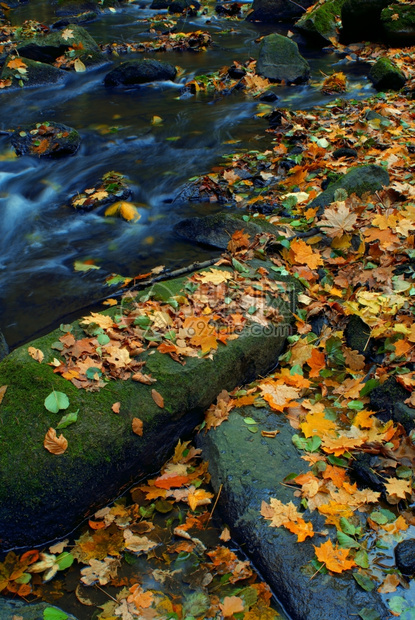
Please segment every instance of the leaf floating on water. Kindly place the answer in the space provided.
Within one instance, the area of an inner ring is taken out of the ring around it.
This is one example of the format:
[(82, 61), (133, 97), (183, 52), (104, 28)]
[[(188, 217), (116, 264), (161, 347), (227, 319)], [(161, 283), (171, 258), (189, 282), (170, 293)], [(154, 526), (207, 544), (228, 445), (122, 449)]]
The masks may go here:
[(2, 401), (7, 390), (8, 386), (6, 385), (0, 387), (0, 405)]
[(84, 72), (86, 71), (86, 67), (84, 63), (78, 58), (77, 58), (74, 63), (74, 67), (76, 72)]
[(111, 216), (117, 216), (121, 217), (127, 221), (138, 221), (141, 217), (136, 207), (132, 204), (128, 202), (124, 201), (120, 201), (115, 203), (107, 208), (104, 214), (106, 217)]
[(28, 350), (29, 355), (36, 361), (38, 361), (40, 363), (42, 362), (44, 358), (44, 354), (41, 350), (34, 347), (29, 347)]
[(154, 389), (152, 389), (151, 394), (154, 401), (160, 408), (164, 408), (164, 399), (160, 393), (159, 393)]
[(163, 123), (163, 119), (159, 116), (156, 116), (156, 115), (152, 117), (151, 124), (154, 125), (158, 125)]
[(51, 427), (45, 435), (44, 444), (45, 449), (51, 453), (57, 455), (63, 454), (66, 450), (68, 446), (68, 442), (66, 438), (62, 434), (58, 437), (57, 437), (55, 429)]
[(143, 436), (143, 423), (141, 419), (135, 417), (132, 421), (132, 428), (133, 432), (139, 436)]
[(87, 271), (100, 269), (100, 267), (91, 263), (88, 261), (75, 261), (74, 264), (74, 271), (79, 272), (87, 272)]
[(43, 614), (43, 620), (66, 620), (68, 619), (68, 615), (64, 612), (63, 611), (56, 608), (49, 607), (44, 609)]
[(244, 604), (242, 598), (237, 596), (231, 596), (229, 597), (225, 597), (223, 603), (219, 604), (222, 611), (223, 616), (226, 618), (233, 616), (235, 613), (244, 612)]
[(47, 410), (53, 413), (58, 413), (59, 410), (63, 409), (67, 409), (69, 406), (69, 400), (66, 394), (57, 391), (53, 391), (44, 401), (44, 405)]

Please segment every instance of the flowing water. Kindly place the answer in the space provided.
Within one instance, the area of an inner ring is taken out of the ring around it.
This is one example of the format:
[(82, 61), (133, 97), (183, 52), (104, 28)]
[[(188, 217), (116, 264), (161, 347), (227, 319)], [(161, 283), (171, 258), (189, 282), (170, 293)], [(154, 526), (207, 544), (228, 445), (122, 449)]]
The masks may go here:
[[(207, 172), (232, 150), (265, 148), (272, 138), (264, 132), (267, 122), (255, 117), (258, 101), (237, 93), (227, 97), (189, 96), (183, 93), (183, 84), (199, 73), (205, 73), (257, 55), (257, 36), (272, 31), (268, 27), (216, 17), (184, 18), (178, 25), (178, 31), (207, 30), (212, 34), (215, 45), (206, 52), (159, 53), (154, 56), (180, 66), (184, 71), (176, 82), (160, 83), (122, 92), (104, 88), (103, 79), (112, 66), (111, 62), (85, 73), (70, 74), (63, 85), (0, 93), (2, 112), (1, 128), (7, 130), (24, 123), (52, 120), (75, 127), (82, 136), (82, 146), (75, 156), (56, 161), (26, 157), (10, 159), (9, 136), (0, 136), (0, 326), (11, 346), (24, 342), (73, 316), (112, 292), (103, 283), (108, 272), (134, 276), (161, 264), (174, 268), (211, 257), (212, 252), (183, 241), (173, 234), (174, 223), (185, 217), (210, 213), (221, 208), (216, 205), (172, 205), (171, 200), (188, 178)], [(95, 183), (108, 170), (120, 171), (131, 180), (141, 219), (135, 224), (93, 213), (80, 214), (65, 205), (70, 197)], [(109, 14), (85, 26), (98, 42), (149, 40), (149, 23), (141, 20), (156, 15), (143, 3)], [(367, 67), (353, 63), (343, 65), (338, 56), (310, 47), (296, 37), (312, 68), (312, 79), (321, 79), (321, 71), (328, 73), (339, 69), (347, 71), (350, 85), (348, 97), (367, 96), (371, 89), (366, 78)], [(310, 108), (328, 101), (314, 85), (279, 88), (278, 107)], [(12, 11), (12, 23), (19, 24), (28, 18), (50, 24), (55, 18), (53, 4), (40, 0), (34, 0)], [(74, 260), (92, 260), (101, 269), (86, 273), (74, 272)], [(154, 127), (150, 121), (154, 115), (162, 117), (163, 123)], [(122, 55), (115, 63), (127, 59)]]

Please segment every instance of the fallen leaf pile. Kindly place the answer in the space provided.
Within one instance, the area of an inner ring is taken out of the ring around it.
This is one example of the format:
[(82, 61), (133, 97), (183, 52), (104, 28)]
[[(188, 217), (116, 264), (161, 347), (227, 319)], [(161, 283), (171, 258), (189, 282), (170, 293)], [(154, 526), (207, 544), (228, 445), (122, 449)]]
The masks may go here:
[(114, 171), (109, 171), (103, 175), (99, 182), (93, 187), (86, 188), (83, 192), (77, 194), (70, 199), (70, 206), (80, 211), (90, 211), (98, 207), (109, 204), (118, 200), (124, 199), (129, 195), (128, 181), (124, 175)]
[[(253, 257), (255, 252), (266, 246), (270, 237), (266, 235), (255, 240), (250, 245), (248, 238), (237, 231), (230, 242), (235, 254), (224, 255), (211, 270), (196, 273), (188, 278), (181, 293), (169, 296), (168, 282), (164, 286), (167, 297), (165, 301), (161, 301), (157, 287), (142, 295), (134, 296), (131, 291), (124, 296), (119, 307), (110, 314), (93, 313), (79, 321), (86, 333), (85, 337), (77, 338), (68, 330), (51, 348), (58, 350), (62, 359), (55, 358), (51, 363), (55, 371), (78, 387), (91, 391), (101, 389), (109, 379), (133, 380), (146, 384), (153, 384), (156, 379), (145, 373), (146, 356), (154, 350), (167, 355), (180, 364), (185, 364), (188, 357), (212, 356), (218, 347), (237, 337), (245, 325), (255, 323), (264, 327), (281, 322), (284, 316), (280, 313), (280, 303), (289, 301), (288, 284), (275, 281), (263, 266), (252, 270), (248, 261)], [(237, 259), (239, 247), (243, 249), (245, 263)]]
[(131, 502), (126, 497), (98, 511), (74, 543), (67, 539), (42, 551), (32, 550), (20, 556), (11, 551), (0, 565), (0, 591), (3, 595), (24, 597), (27, 601), (37, 598), (55, 602), (66, 593), (75, 591), (74, 595), (81, 604), (96, 609), (97, 620), (122, 617), (161, 620), (167, 617), (183, 620), (190, 617), (200, 620), (223, 617), (231, 619), (236, 612), (241, 620), (275, 620), (280, 616), (270, 606), (272, 596), (268, 586), (258, 581), (249, 562), (242, 559), (222, 541), (229, 541), (229, 531), (225, 528), (220, 537), (211, 520), (213, 495), (206, 487), (209, 480), (206, 463), (200, 461), (200, 451), (187, 442), (178, 442), (173, 456), (157, 477), (131, 490)]
[(192, 51), (196, 52), (205, 51), (212, 43), (212, 37), (208, 32), (198, 31), (188, 33), (178, 32), (171, 32), (167, 34), (163, 34), (152, 29), (150, 31), (154, 38), (150, 41), (146, 41), (137, 43), (125, 42), (120, 42), (102, 45), (101, 48), (103, 52), (117, 55), (126, 53), (139, 52), (162, 51)]

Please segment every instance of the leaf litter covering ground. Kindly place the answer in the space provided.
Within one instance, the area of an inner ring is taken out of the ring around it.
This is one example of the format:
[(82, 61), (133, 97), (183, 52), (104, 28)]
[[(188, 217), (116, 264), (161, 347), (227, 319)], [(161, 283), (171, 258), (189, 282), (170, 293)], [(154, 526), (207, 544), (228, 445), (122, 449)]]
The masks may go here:
[(131, 502), (124, 498), (97, 512), (76, 541), (70, 543), (67, 539), (42, 551), (30, 550), (19, 556), (10, 551), (0, 567), (0, 590), (3, 595), (18, 596), (30, 601), (39, 598), (51, 604), (71, 605), (69, 595), (81, 604), (76, 613), (81, 617), (99, 620), (172, 619), (234, 618), (238, 620), (272, 620), (281, 616), (271, 607), (271, 592), (266, 584), (259, 582), (248, 561), (239, 557), (226, 543), (230, 540), (229, 529), (223, 526), (220, 536), (211, 519), (215, 504), (208, 486), (207, 464), (200, 460), (200, 451), (187, 442), (179, 442), (172, 458), (164, 467), (158, 477), (131, 489)]

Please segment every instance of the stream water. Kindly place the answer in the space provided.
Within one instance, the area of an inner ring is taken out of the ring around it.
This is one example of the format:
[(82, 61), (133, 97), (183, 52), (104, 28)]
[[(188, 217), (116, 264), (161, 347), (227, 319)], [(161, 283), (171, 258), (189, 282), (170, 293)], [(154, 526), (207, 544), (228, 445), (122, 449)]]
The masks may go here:
[[(178, 24), (178, 31), (207, 30), (213, 35), (214, 45), (206, 52), (160, 53), (155, 56), (181, 66), (183, 73), (176, 83), (163, 83), (121, 92), (105, 89), (102, 81), (112, 62), (88, 72), (71, 74), (63, 85), (1, 93), (2, 113), (1, 129), (13, 129), (17, 124), (50, 120), (62, 122), (76, 128), (82, 136), (82, 146), (75, 156), (55, 161), (30, 157), (10, 158), (9, 136), (2, 136), (0, 142), (0, 327), (12, 348), (44, 332), (109, 294), (103, 285), (106, 275), (113, 272), (132, 277), (161, 264), (173, 268), (211, 257), (212, 252), (181, 240), (173, 234), (174, 224), (184, 217), (209, 213), (221, 208), (216, 205), (196, 204), (173, 206), (170, 201), (189, 177), (205, 173), (226, 154), (235, 150), (265, 148), (271, 137), (264, 132), (266, 121), (254, 117), (258, 102), (239, 93), (227, 97), (183, 96), (183, 84), (198, 73), (205, 73), (257, 55), (256, 37), (271, 31), (270, 27), (215, 17), (186, 18)], [(322, 79), (321, 72), (330, 73), (334, 67), (347, 73), (349, 84), (348, 97), (367, 96), (372, 89), (366, 78), (367, 66), (343, 61), (337, 56), (309, 46), (296, 36), (302, 52), (310, 62), (312, 73), (311, 85), (280, 88), (279, 107), (304, 108), (323, 104), (330, 100), (312, 82)], [(133, 184), (134, 200), (140, 204), (140, 221), (135, 224), (90, 213), (81, 215), (65, 205), (71, 196), (94, 184), (109, 169), (128, 175)], [(149, 40), (149, 22), (141, 20), (156, 15), (145, 3), (109, 13), (86, 27), (98, 42)], [(11, 18), (15, 25), (32, 18), (50, 25), (56, 18), (53, 4), (42, 0), (33, 0), (12, 11)], [(74, 272), (74, 260), (93, 260), (100, 269), (85, 273)], [(155, 127), (150, 123), (154, 114), (162, 117), (164, 123)], [(288, 29), (282, 25), (278, 30), (283, 33)], [(125, 60), (123, 55), (115, 63)]]

